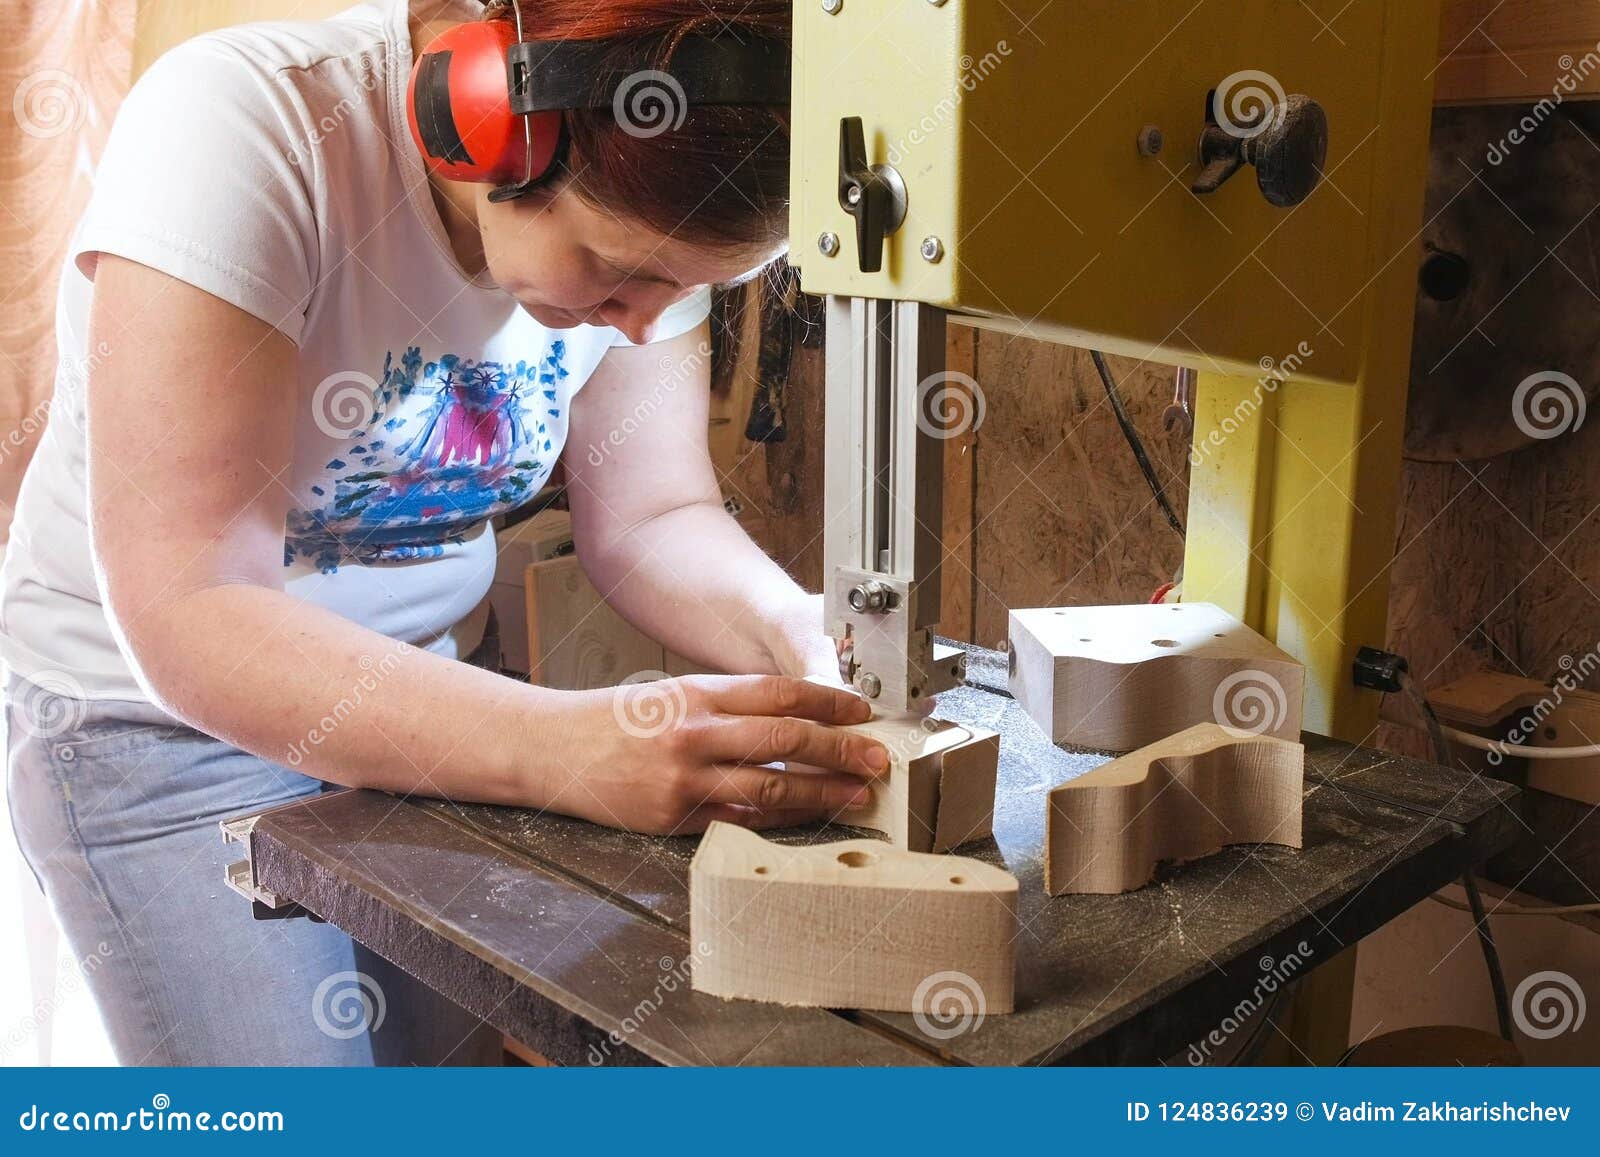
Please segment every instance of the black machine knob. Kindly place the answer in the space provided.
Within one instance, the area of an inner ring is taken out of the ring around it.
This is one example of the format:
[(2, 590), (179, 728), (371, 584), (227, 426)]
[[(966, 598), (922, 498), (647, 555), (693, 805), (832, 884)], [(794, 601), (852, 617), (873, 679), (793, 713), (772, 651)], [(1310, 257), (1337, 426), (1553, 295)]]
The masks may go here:
[(1321, 182), (1328, 150), (1329, 124), (1325, 109), (1309, 96), (1297, 94), (1262, 109), (1252, 121), (1239, 125), (1218, 117), (1213, 104), (1200, 144), (1201, 172), (1192, 187), (1195, 194), (1213, 194), (1246, 164), (1255, 166), (1259, 186), (1268, 203), (1280, 208), (1291, 208), (1305, 201)]
[(906, 210), (905, 187), (897, 171), (890, 165), (872, 165), (868, 163), (862, 119), (858, 117), (841, 118), (839, 145), (839, 205), (855, 219), (859, 267), (863, 273), (881, 271), (884, 241), (903, 223)]

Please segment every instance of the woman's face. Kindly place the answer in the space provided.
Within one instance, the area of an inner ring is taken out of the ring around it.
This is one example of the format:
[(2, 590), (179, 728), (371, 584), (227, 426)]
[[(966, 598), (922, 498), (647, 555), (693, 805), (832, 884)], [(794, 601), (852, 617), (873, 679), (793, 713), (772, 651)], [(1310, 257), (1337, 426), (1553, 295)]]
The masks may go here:
[(648, 341), (653, 323), (668, 306), (688, 296), (697, 286), (738, 281), (773, 260), (783, 250), (708, 251), (592, 206), (566, 186), (549, 198), (530, 197), (496, 204), (488, 201), (486, 186), (478, 194), (478, 219), (489, 275), (543, 325), (562, 329), (584, 324), (613, 326), (637, 345)]

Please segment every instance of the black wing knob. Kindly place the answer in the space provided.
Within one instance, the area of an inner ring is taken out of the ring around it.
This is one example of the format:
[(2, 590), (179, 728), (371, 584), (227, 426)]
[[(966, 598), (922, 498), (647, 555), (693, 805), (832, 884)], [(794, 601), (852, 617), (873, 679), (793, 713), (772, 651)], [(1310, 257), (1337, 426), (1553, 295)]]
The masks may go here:
[(862, 120), (858, 117), (841, 118), (839, 144), (839, 205), (855, 219), (859, 267), (863, 273), (881, 271), (884, 242), (903, 222), (906, 208), (906, 197), (904, 185), (897, 171), (890, 165), (871, 165), (868, 161)]
[(1200, 149), (1201, 172), (1192, 187), (1195, 194), (1213, 194), (1246, 164), (1255, 166), (1260, 190), (1269, 203), (1280, 208), (1291, 208), (1305, 201), (1322, 181), (1329, 143), (1329, 122), (1324, 108), (1309, 96), (1296, 94), (1266, 108), (1249, 124), (1219, 124), (1214, 116), (1202, 135)]

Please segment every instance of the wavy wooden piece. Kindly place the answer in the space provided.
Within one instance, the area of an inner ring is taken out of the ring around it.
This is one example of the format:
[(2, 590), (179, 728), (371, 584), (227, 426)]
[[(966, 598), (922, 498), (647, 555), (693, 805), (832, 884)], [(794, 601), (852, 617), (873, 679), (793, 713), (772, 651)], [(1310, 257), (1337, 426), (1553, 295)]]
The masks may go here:
[(1213, 722), (1298, 742), (1301, 729), (1304, 671), (1295, 658), (1211, 603), (1013, 610), (1010, 616), (1011, 692), (1031, 718), (1056, 742), (1115, 752), (1133, 751), (1199, 722)]
[(1196, 859), (1233, 844), (1267, 843), (1302, 847), (1303, 746), (1297, 743), (1203, 723), (1117, 759), (1048, 793), (1045, 880), (1049, 894), (1116, 894), (1144, 886), (1160, 861)]
[(908, 714), (884, 716), (842, 729), (879, 739), (890, 752), (890, 772), (875, 788), (872, 807), (839, 815), (838, 823), (881, 831), (895, 847), (917, 852), (943, 852), (991, 835), (999, 746), (997, 732)]
[(690, 866), (691, 936), (695, 946), (692, 988), (722, 997), (772, 1001), (788, 1005), (947, 1013), (952, 1002), (996, 1014), (1012, 1011), (1017, 879), (1005, 871), (970, 858), (913, 853), (868, 838), (811, 846), (778, 845), (744, 829), (720, 822), (711, 824)]

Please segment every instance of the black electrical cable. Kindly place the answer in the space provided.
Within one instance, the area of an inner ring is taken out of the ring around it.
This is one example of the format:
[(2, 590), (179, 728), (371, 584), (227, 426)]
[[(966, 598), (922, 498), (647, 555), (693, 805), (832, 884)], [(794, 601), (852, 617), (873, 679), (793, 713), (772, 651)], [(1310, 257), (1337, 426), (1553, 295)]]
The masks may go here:
[(1484, 952), (1494, 996), (1499, 1031), (1502, 1038), (1509, 1042), (1513, 1041), (1512, 1021), (1507, 986), (1481, 895), (1475, 880), (1470, 871), (1462, 875), (1462, 885), (1466, 893), (1478, 936)]
[(1154, 497), (1172, 528), (1181, 537), (1185, 537), (1185, 529), (1175, 513), (1147, 455), (1142, 442), (1122, 402), (1118, 388), (1103, 355), (1098, 351), (1090, 350), (1092, 359), (1101, 379), (1119, 425)]
[[(1461, 878), (1484, 957), (1491, 985), (1500, 1035), (1508, 1042), (1513, 1040), (1510, 1000), (1503, 970), (1480, 891), (1469, 870)], [(1422, 715), (1431, 739), (1436, 762), (1448, 767), (1453, 764), (1452, 753), (1441, 722), (1431, 705), (1408, 671), (1402, 667), (1398, 674), (1398, 680), (1403, 690)]]

